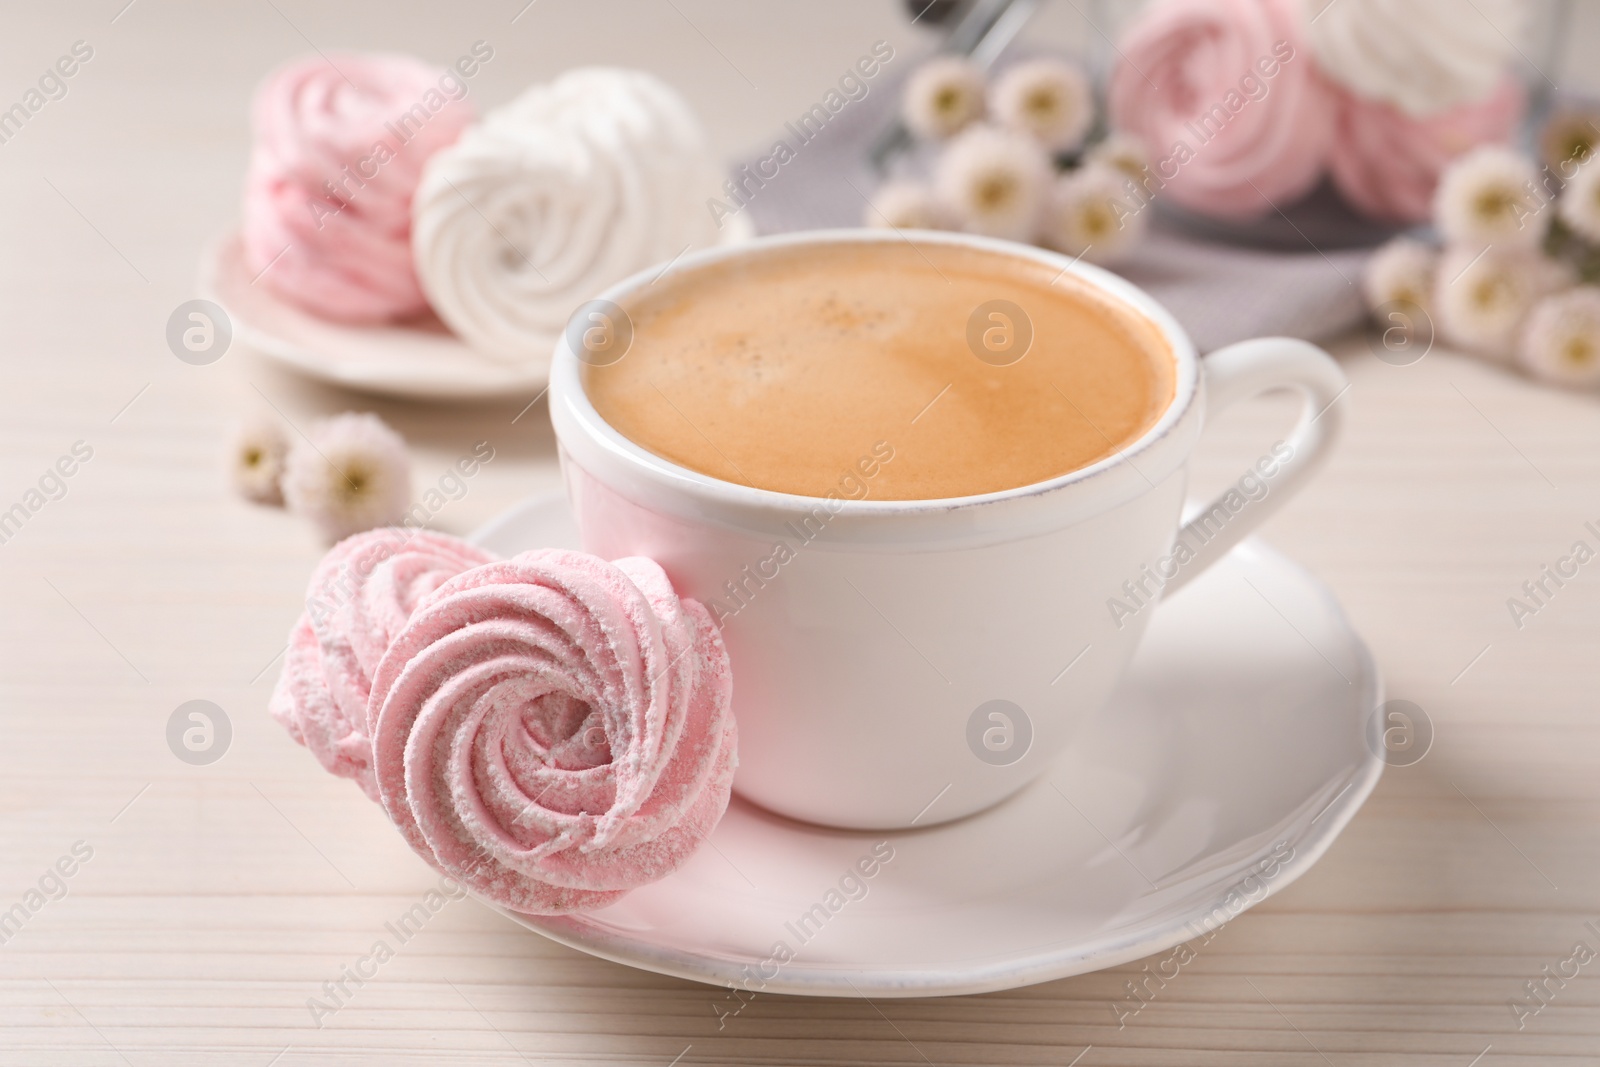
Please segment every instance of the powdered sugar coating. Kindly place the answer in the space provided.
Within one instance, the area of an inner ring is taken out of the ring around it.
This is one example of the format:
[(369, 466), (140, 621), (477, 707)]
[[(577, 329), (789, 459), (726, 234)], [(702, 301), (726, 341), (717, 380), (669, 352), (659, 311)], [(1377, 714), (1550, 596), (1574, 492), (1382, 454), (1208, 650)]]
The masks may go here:
[(379, 799), (373, 774), (367, 708), (372, 676), (395, 635), (405, 626), (417, 604), (447, 580), (494, 557), (457, 538), (429, 531), (390, 527), (364, 532), (343, 540), (331, 549), (313, 573), (307, 592), (307, 608), (294, 627), (280, 678), (268, 708), (295, 740), (306, 745), (330, 773), (354, 779), (373, 800)]
[(660, 566), (644, 558), (607, 562), (581, 553), (544, 549), (476, 568), (444, 583), (418, 608), (377, 666), (369, 705), (377, 788), (392, 819), (418, 852), (477, 892), (515, 910), (546, 915), (601, 906), (679, 867), (716, 825), (727, 805), (736, 756), (729, 662), (719, 633), (703, 606), (677, 597)]

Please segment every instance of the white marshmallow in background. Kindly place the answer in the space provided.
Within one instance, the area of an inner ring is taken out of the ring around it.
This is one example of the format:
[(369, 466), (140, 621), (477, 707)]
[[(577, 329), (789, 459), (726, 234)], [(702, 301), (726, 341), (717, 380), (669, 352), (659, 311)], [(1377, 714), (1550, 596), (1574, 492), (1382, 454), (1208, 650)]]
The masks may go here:
[(1390, 103), (1412, 116), (1421, 117), (1487, 97), (1513, 62), (1527, 32), (1523, 0), (1322, 0), (1306, 0), (1309, 38), (1317, 60), (1326, 75), (1357, 95)]
[(475, 349), (517, 359), (546, 358), (574, 308), (627, 275), (716, 241), (717, 228), (705, 205), (718, 191), (721, 174), (711, 156), (703, 128), (684, 100), (665, 83), (640, 71), (583, 67), (531, 89), (469, 129), (455, 145), (430, 159), (413, 204), (413, 245), (419, 277), (430, 302), (444, 322)]

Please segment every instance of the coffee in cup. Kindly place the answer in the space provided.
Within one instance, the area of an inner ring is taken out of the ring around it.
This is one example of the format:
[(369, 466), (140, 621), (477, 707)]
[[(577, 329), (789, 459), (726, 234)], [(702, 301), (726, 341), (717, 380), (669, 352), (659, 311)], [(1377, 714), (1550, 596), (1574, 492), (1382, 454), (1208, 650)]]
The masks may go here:
[(1149, 319), (1079, 278), (1038, 262), (962, 246), (893, 241), (865, 246), (781, 247), (700, 270), (672, 272), (624, 304), (633, 332), (625, 358), (584, 370), (584, 387), (600, 416), (629, 439), (675, 464), (730, 482), (800, 496), (823, 497), (879, 441), (893, 448), (893, 460), (872, 476), (872, 495), (879, 499), (943, 499), (1013, 489), (1070, 473), (1118, 452), (1144, 434), (1170, 405), (1176, 385), (1172, 348)]

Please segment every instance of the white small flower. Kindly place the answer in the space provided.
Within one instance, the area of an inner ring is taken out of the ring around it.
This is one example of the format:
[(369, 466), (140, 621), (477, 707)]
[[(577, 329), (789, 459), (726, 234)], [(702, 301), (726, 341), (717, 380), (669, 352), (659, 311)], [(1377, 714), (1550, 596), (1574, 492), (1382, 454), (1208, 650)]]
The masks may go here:
[(1539, 139), (1542, 161), (1552, 170), (1564, 175), (1570, 165), (1587, 163), (1600, 141), (1600, 113), (1582, 110), (1562, 110), (1552, 115), (1543, 126)]
[(1114, 132), (1090, 148), (1086, 155), (1086, 162), (1110, 166), (1125, 174), (1136, 183), (1143, 187), (1149, 179), (1150, 158), (1142, 140), (1134, 135), (1118, 132)]
[(1585, 387), (1600, 385), (1600, 287), (1585, 285), (1546, 298), (1538, 303), (1529, 317), (1518, 352), (1519, 363), (1535, 377), (1562, 385)]
[(903, 119), (911, 132), (922, 138), (940, 140), (954, 135), (982, 116), (984, 105), (984, 84), (982, 71), (967, 58), (955, 56), (941, 56), (927, 61), (915, 70), (906, 83), (902, 104)]
[(1396, 302), (1410, 304), (1431, 315), (1433, 304), (1434, 280), (1440, 257), (1437, 250), (1424, 242), (1408, 237), (1398, 237), (1388, 242), (1377, 251), (1367, 265), (1362, 286), (1368, 309), (1375, 311), (1387, 304)]
[(1111, 262), (1122, 256), (1140, 240), (1147, 226), (1147, 215), (1131, 189), (1131, 180), (1122, 172), (1109, 166), (1091, 164), (1064, 174), (1056, 181), (1045, 210), (1043, 233), (1045, 243), (1064, 253), (1094, 262)]
[(278, 422), (257, 417), (238, 426), (229, 440), (225, 454), (230, 483), (236, 492), (247, 500), (260, 504), (279, 505), (283, 504), (282, 481), (289, 444), (282, 427)]
[(1060, 59), (1041, 58), (1012, 64), (998, 77), (989, 92), (989, 111), (1001, 125), (1030, 134), (1050, 151), (1069, 151), (1080, 147), (1094, 120), (1094, 103), (1088, 78), (1078, 66)]
[(337, 540), (368, 529), (398, 523), (408, 507), (410, 496), (409, 462), (404, 440), (373, 414), (344, 413), (312, 426), (306, 440), (297, 441), (290, 450), (283, 482), (284, 495), (290, 509), (314, 522), (329, 539)]
[(1434, 313), (1443, 336), (1457, 344), (1500, 361), (1510, 361), (1519, 331), (1534, 303), (1570, 280), (1561, 268), (1535, 251), (1491, 245), (1486, 249), (1455, 247), (1446, 250), (1439, 262), (1434, 290)]
[(971, 232), (1023, 241), (1031, 240), (1035, 233), (1052, 171), (1050, 162), (1043, 148), (1029, 136), (980, 124), (955, 137), (937, 162), (934, 181), (941, 199), (954, 212), (962, 227)]
[(1447, 168), (1436, 192), (1434, 206), (1435, 222), (1448, 243), (1481, 247), (1488, 243), (1532, 248), (1542, 239), (1549, 219), (1543, 211), (1544, 203), (1537, 191), (1539, 175), (1532, 161), (1509, 149), (1497, 146), (1483, 146), (1463, 155)]
[(1563, 221), (1580, 236), (1592, 242), (1600, 242), (1600, 166), (1592, 162), (1580, 167), (1567, 185), (1559, 202), (1559, 212)]
[(879, 188), (865, 214), (865, 224), (870, 227), (902, 229), (954, 229), (957, 221), (950, 210), (938, 197), (932, 188), (920, 183), (904, 181), (889, 181)]

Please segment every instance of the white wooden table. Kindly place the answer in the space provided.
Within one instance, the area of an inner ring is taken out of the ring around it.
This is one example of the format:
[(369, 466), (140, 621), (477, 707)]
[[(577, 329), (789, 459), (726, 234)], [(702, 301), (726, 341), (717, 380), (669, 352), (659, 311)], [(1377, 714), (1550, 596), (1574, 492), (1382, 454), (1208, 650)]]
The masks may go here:
[[(1544, 994), (1548, 1004), (1519, 1030), (1510, 1004), (1582, 942), (1599, 949), (1600, 847), (1600, 564), (1588, 567), (1518, 631), (1505, 602), (1600, 519), (1600, 406), (1439, 351), (1405, 369), (1379, 364), (1360, 337), (1335, 346), (1351, 378), (1348, 440), (1325, 474), (1265, 535), (1329, 581), (1374, 649), (1393, 695), (1421, 704), (1437, 729), (1434, 750), (1417, 766), (1392, 769), (1346, 834), (1307, 877), (1230, 925), (1124, 1029), (1110, 1008), (1137, 965), (1007, 993), (934, 1002), (760, 998), (719, 1031), (713, 989), (604, 963), (545, 941), (470, 902), (447, 905), (328, 1018), (308, 1010), (436, 880), (353, 787), (322, 774), (264, 713), (278, 654), (320, 546), (297, 520), (232, 499), (218, 474), (219, 441), (229, 421), (270, 401), (297, 421), (351, 407), (375, 409), (412, 440), (419, 486), (486, 437), (498, 456), (436, 520), (459, 533), (559, 480), (543, 403), (512, 423), (528, 400), (441, 409), (363, 400), (305, 384), (237, 351), (209, 368), (180, 364), (162, 339), (168, 313), (193, 295), (197, 250), (235, 220), (249, 89), (269, 65), (313, 47), (399, 48), (445, 62), (480, 38), (498, 50), (473, 92), (490, 105), (572, 63), (603, 61), (653, 68), (685, 89), (730, 154), (758, 144), (879, 36), (921, 47), (887, 3), (736, 4), (709, 0), (512, 0), (423, 7), (251, 0), (228, 4), (103, 0), (10, 8), (0, 15), (0, 100), (13, 100), (78, 39), (95, 55), (0, 152), (0, 511), (12, 506), (79, 440), (94, 454), (0, 549), (0, 910), (22, 903), (30, 915), (0, 946), (0, 1065), (411, 1063), (1305, 1065), (1600, 1063), (1600, 960)], [(1203, 451), (1200, 488), (1223, 483), (1289, 411), (1266, 402), (1222, 419)], [(172, 710), (192, 698), (219, 703), (233, 727), (227, 755), (208, 767), (176, 760), (164, 737)], [(1052, 10), (1039, 32), (1065, 39), (1082, 31), (1069, 11)]]

